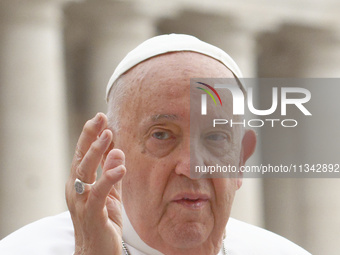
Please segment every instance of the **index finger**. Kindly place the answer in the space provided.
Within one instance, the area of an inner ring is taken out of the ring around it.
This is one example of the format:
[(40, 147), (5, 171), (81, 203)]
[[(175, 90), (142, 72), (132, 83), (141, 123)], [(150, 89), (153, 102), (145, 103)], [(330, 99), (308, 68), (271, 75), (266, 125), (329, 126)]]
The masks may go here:
[(76, 175), (75, 170), (76, 172), (77, 167), (82, 160), (89, 149), (92, 143), (97, 140), (97, 138), (106, 127), (107, 125), (107, 118), (105, 114), (101, 113), (97, 113), (95, 117), (92, 119), (87, 121), (84, 126), (81, 134), (78, 140), (73, 160), (72, 164), (71, 173), (71, 174), (74, 178)]

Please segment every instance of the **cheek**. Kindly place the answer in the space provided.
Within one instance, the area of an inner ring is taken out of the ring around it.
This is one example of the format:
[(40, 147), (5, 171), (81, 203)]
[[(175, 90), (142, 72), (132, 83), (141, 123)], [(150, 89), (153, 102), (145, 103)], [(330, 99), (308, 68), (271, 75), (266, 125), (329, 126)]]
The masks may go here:
[(215, 190), (216, 202), (216, 206), (221, 210), (228, 213), (228, 215), (229, 215), (231, 207), (237, 188), (238, 179), (236, 178), (223, 178), (217, 179), (213, 179), (213, 183)]
[(162, 197), (167, 181), (168, 175), (166, 169), (166, 165), (161, 162), (155, 159), (151, 159), (143, 154), (137, 157), (132, 154), (130, 158), (128, 153), (126, 160), (126, 164), (127, 172), (123, 180), (123, 199), (127, 199), (133, 202), (134, 207), (142, 208), (146, 208), (151, 207), (155, 209), (162, 201)]
[(152, 160), (135, 158), (131, 161), (127, 162), (127, 172), (123, 180), (122, 191), (122, 197), (124, 206), (127, 213), (132, 224), (138, 233), (144, 232), (149, 233), (153, 233), (164, 212), (163, 196), (167, 181), (165, 171), (161, 168), (161, 164)]

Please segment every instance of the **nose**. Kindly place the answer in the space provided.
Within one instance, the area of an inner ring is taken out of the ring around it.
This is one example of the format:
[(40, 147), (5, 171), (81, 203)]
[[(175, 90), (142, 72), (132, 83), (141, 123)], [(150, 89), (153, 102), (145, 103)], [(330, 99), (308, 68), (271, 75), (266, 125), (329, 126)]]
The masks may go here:
[(190, 143), (189, 141), (189, 146), (186, 144), (182, 146), (181, 150), (178, 151), (179, 156), (178, 159), (179, 159), (176, 165), (175, 172), (178, 175), (182, 175), (187, 177), (190, 178)]
[(196, 171), (196, 167), (199, 166), (203, 166), (204, 164), (203, 160), (199, 152), (198, 143), (197, 145), (194, 141), (190, 141), (190, 139), (188, 139), (184, 144), (183, 142), (182, 146), (181, 150), (179, 150), (179, 159), (175, 169), (175, 173), (178, 175), (182, 175), (188, 177), (186, 178), (194, 179), (198, 179), (203, 177), (204, 173)]

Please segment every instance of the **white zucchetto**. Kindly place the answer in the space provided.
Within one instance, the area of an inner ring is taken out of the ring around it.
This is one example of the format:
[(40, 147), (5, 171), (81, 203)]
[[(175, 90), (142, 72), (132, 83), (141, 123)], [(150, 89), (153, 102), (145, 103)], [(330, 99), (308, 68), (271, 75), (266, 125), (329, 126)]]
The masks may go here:
[(219, 61), (232, 71), (233, 74), (238, 78), (242, 78), (242, 74), (238, 66), (232, 58), (225, 52), (221, 49), (217, 47), (202, 41), (193, 36), (181, 34), (171, 34), (165, 35), (156, 36), (145, 41), (128, 53), (122, 61), (118, 65), (108, 83), (106, 91), (106, 101), (108, 96), (114, 82), (123, 74), (138, 64), (146, 60), (155, 56), (171, 52), (187, 51), (200, 53), (211, 57)]

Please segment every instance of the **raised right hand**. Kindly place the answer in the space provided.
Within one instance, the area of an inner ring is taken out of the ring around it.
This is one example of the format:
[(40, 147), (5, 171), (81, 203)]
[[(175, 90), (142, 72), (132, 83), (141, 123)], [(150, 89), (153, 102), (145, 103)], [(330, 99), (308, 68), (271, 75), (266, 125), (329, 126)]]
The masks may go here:
[[(99, 113), (92, 119), (87, 121), (79, 138), (72, 164), (70, 176), (66, 184), (66, 197), (67, 203), (73, 222), (75, 234), (75, 254), (80, 255), (120, 255), (122, 250), (122, 227), (121, 204), (121, 181), (126, 171), (124, 164), (125, 158), (124, 153), (117, 149), (113, 149), (106, 154), (112, 144), (112, 132), (107, 127), (107, 118), (103, 113)], [(75, 179), (77, 178), (86, 183), (93, 183), (96, 179), (97, 168), (102, 162), (103, 172), (94, 185), (89, 188), (82, 194), (77, 194), (74, 188)]]

